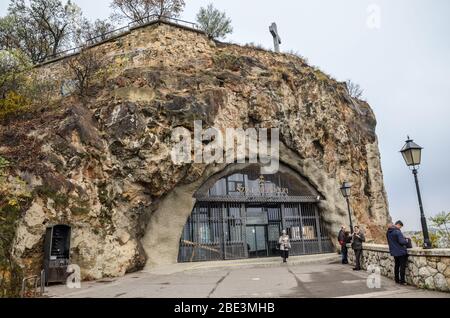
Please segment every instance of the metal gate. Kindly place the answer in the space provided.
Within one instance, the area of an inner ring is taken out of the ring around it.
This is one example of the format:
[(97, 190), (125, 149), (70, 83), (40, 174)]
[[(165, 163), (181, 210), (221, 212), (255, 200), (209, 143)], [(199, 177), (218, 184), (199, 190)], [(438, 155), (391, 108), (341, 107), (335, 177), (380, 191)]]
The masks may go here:
[(231, 203), (226, 204), (220, 203), (198, 203), (195, 207), (184, 228), (180, 243), (179, 257), (178, 258), (179, 262), (209, 261), (216, 260), (247, 258), (246, 252), (245, 233), (243, 230), (245, 227), (245, 218), (243, 215), (243, 208), (241, 204)]
[[(245, 202), (198, 202), (195, 207), (184, 228), (180, 242), (178, 262), (186, 262), (240, 259), (249, 257), (246, 235), (247, 217), (247, 209), (250, 205)], [(267, 221), (265, 225), (267, 229), (267, 256), (277, 255), (278, 238), (282, 229), (286, 229), (291, 239), (291, 255), (315, 254), (333, 252), (333, 246), (320, 217), (316, 203), (307, 202), (271, 203), (264, 203), (252, 202), (251, 206), (261, 206), (267, 215)]]

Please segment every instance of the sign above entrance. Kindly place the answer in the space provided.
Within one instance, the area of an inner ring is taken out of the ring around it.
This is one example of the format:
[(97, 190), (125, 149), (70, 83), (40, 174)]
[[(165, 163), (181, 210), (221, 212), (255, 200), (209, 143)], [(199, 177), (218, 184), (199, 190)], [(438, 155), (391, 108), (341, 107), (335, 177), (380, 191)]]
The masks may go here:
[(258, 188), (252, 188), (246, 187), (241, 183), (236, 186), (236, 190), (242, 195), (247, 196), (289, 196), (289, 189), (287, 188), (278, 187), (277, 185), (271, 182), (266, 182), (265, 177), (261, 175), (258, 180), (259, 186)]

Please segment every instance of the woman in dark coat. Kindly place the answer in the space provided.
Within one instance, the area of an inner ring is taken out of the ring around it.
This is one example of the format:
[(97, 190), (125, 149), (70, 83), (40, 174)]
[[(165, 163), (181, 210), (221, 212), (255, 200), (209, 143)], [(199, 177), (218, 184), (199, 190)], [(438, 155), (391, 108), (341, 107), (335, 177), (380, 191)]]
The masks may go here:
[(354, 228), (354, 232), (352, 238), (352, 249), (354, 250), (355, 256), (355, 267), (353, 270), (357, 271), (361, 270), (361, 264), (360, 266), (361, 258), (362, 254), (363, 242), (365, 242), (365, 237), (363, 233), (360, 230), (359, 226), (355, 226)]
[(343, 237), (343, 243), (341, 244), (342, 260), (342, 264), (348, 264), (348, 251), (347, 244), (351, 243), (351, 239), (350, 232), (346, 231), (345, 230)]

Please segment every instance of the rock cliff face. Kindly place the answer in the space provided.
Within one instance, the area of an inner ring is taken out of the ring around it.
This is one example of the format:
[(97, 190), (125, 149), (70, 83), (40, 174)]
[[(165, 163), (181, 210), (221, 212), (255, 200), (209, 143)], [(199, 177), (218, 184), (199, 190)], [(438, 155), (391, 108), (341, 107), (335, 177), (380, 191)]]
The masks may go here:
[(352, 207), (356, 223), (362, 224), (369, 239), (381, 241), (389, 216), (375, 131), (376, 120), (368, 104), (350, 97), (345, 84), (337, 82), (318, 70), (309, 66), (300, 57), (210, 41), (203, 34), (164, 23), (158, 23), (133, 30), (129, 33), (91, 49), (101, 53), (106, 64), (102, 78), (94, 81), (91, 97), (61, 96), (61, 88), (73, 77), (65, 65), (66, 59), (38, 67), (35, 71), (43, 78), (51, 80), (55, 87), (52, 93), (57, 107), (1, 125), (0, 134), (0, 155), (13, 163), (8, 183), (24, 182), (32, 195), (32, 200), (19, 221), (13, 248), (15, 258), (28, 272), (37, 272), (42, 265), (43, 241), (46, 225), (66, 222), (72, 226), (72, 262), (80, 265), (84, 279), (97, 279), (108, 276), (118, 276), (150, 265), (175, 262), (179, 236), (193, 203), (192, 195), (207, 178), (225, 169), (226, 165), (174, 164), (170, 157), (172, 129), (178, 126), (193, 130), (194, 120), (202, 120), (203, 124), (222, 128), (233, 127), (279, 128), (282, 145), (281, 161), (309, 181), (324, 198), (320, 204), (320, 210), (331, 233), (337, 232), (341, 223), (347, 223), (347, 206), (339, 191), (340, 185), (345, 179), (353, 183)]

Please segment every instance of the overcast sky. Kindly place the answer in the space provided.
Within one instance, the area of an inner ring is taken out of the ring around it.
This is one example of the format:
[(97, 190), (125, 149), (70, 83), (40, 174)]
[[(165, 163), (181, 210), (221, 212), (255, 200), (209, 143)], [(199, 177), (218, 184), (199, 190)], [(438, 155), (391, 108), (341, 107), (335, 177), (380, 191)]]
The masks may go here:
[[(360, 84), (364, 91), (364, 95), (376, 113), (378, 124), (377, 130), (382, 158), (382, 163), (392, 218), (404, 220), (406, 230), (420, 230), (419, 210), (412, 174), (405, 165), (399, 151), (409, 133), (419, 145), (424, 146), (423, 162), (419, 172), (426, 216), (450, 209), (450, 59), (450, 1), (446, 0), (286, 0), (218, 0), (212, 1), (186, 0), (187, 5), (182, 18), (193, 22), (199, 8), (211, 2), (218, 8), (226, 12), (233, 20), (234, 32), (227, 40), (243, 44), (252, 42), (261, 44), (268, 48), (273, 46), (268, 27), (271, 22), (277, 22), (282, 39), (282, 50), (298, 52), (325, 72), (342, 81), (349, 79)], [(110, 13), (109, 0), (72, 0), (82, 8), (86, 16), (92, 19), (109, 17)], [(5, 15), (9, 0), (0, 0), (0, 15)]]

